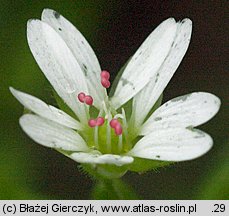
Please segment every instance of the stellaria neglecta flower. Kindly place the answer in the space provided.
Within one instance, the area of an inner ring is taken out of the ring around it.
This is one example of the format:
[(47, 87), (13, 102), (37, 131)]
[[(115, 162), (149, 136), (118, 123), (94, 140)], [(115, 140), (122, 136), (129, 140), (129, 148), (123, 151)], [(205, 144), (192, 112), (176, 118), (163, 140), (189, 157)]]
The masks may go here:
[[(106, 91), (110, 86), (110, 75), (108, 71), (101, 69), (98, 61), (91, 47), (83, 36), (71, 23), (58, 13), (49, 9), (44, 9), (41, 20), (34, 19), (28, 21), (27, 30), (28, 43), (34, 57), (42, 71), (53, 87), (58, 97), (59, 105), (62, 110), (47, 104), (35, 97), (11, 88), (12, 93), (32, 114), (24, 114), (20, 119), (20, 124), (23, 130), (37, 143), (55, 149), (93, 171), (108, 177), (118, 177), (124, 174), (127, 170), (142, 171), (161, 166), (167, 163), (194, 159), (206, 153), (213, 145), (212, 139), (208, 134), (193, 128), (208, 121), (218, 112), (220, 105), (220, 100), (215, 96), (209, 93), (199, 92), (184, 95), (171, 100), (160, 106), (162, 93), (166, 86), (178, 67), (188, 47), (191, 38), (192, 24), (191, 20), (187, 19), (177, 22), (172, 18), (165, 20), (151, 33), (120, 72), (116, 80), (112, 85), (109, 98)], [(67, 111), (71, 109), (74, 115)]]

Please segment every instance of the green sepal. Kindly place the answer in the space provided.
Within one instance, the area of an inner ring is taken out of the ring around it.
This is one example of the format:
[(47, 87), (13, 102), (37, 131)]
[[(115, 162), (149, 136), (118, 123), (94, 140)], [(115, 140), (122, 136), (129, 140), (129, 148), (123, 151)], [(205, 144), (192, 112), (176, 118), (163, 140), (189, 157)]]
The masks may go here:
[[(128, 166), (126, 165), (122, 166), (118, 166), (110, 164), (95, 164), (83, 163), (78, 166), (79, 170), (88, 175), (93, 179), (99, 180), (110, 179), (116, 179), (122, 177), (128, 170)], [(58, 149), (54, 149), (57, 151), (70, 158), (69, 155), (73, 153), (74, 152)]]
[(112, 180), (103, 180), (97, 181), (91, 194), (91, 198), (97, 200), (136, 200), (140, 199), (130, 186), (124, 182), (120, 179), (114, 179)]
[(80, 167), (82, 168), (83, 172), (88, 173), (92, 178), (97, 179), (103, 180), (104, 179), (116, 179), (120, 178), (128, 171), (136, 172), (140, 174), (147, 172), (147, 171), (156, 170), (159, 168), (171, 165), (173, 164), (173, 162), (152, 160), (140, 158), (135, 157), (133, 163), (127, 165), (119, 166), (107, 164), (96, 165), (86, 164), (81, 164)]
[(172, 164), (172, 162), (165, 161), (149, 160), (151, 159), (139, 158), (135, 157), (133, 163), (128, 166), (129, 170), (134, 172), (143, 173), (148, 171), (155, 170), (159, 168), (167, 166)]
[(95, 164), (97, 165), (91, 164), (81, 164), (80, 167), (82, 171), (87, 173), (93, 178), (98, 180), (111, 179), (117, 179), (121, 177), (128, 171), (128, 167), (126, 166), (119, 166), (108, 164)]
[(134, 162), (128, 166), (129, 170), (134, 172), (143, 173), (152, 170), (156, 170), (158, 168), (164, 167), (172, 164), (172, 162), (162, 161), (153, 160), (140, 158), (135, 157), (134, 160)]

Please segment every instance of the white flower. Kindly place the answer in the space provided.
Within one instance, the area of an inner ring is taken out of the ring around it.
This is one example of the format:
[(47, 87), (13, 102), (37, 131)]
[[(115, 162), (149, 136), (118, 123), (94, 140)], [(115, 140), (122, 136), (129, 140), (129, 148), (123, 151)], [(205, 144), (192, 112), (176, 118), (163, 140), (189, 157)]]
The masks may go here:
[[(11, 88), (12, 94), (28, 109), (34, 114), (25, 114), (20, 119), (20, 124), (23, 130), (36, 142), (47, 147), (56, 149), (77, 162), (95, 165), (107, 164), (121, 166), (133, 163), (135, 157), (162, 161), (182, 161), (196, 158), (206, 153), (213, 145), (212, 139), (208, 134), (193, 128), (208, 121), (218, 112), (220, 105), (220, 100), (210, 93), (200, 92), (193, 93), (172, 99), (158, 108), (152, 113), (152, 109), (162, 94), (166, 86), (178, 67), (189, 45), (193, 23), (187, 18), (178, 23), (172, 18), (167, 19), (156, 28), (143, 43), (127, 64), (111, 97), (107, 96), (106, 88), (110, 87), (109, 78), (109, 73), (101, 70), (99, 63), (91, 47), (82, 35), (71, 23), (58, 13), (49, 9), (44, 9), (41, 20), (28, 20), (27, 31), (28, 42), (33, 55), (41, 69), (57, 93), (65, 103), (74, 112), (75, 118), (59, 109), (49, 105), (35, 97)], [(125, 112), (126, 107), (131, 108), (132, 111)], [(111, 122), (113, 118), (113, 126)]]

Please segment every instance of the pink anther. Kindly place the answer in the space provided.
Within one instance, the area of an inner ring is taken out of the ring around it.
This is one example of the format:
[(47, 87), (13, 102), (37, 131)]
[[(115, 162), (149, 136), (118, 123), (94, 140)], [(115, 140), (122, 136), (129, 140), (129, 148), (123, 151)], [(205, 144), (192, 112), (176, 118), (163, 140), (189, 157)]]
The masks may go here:
[(93, 98), (89, 95), (84, 95), (86, 94), (82, 92), (78, 94), (78, 98), (81, 103), (86, 103), (88, 105), (92, 105), (93, 103)]
[(115, 128), (115, 134), (117, 135), (121, 135), (122, 133), (122, 127), (120, 123), (116, 125)]
[(92, 105), (93, 103), (93, 99), (90, 95), (86, 95), (88, 96), (85, 96), (85, 98), (84, 102), (88, 105)]
[(103, 70), (100, 75), (101, 75), (101, 78), (106, 78), (104, 79), (109, 80), (110, 76), (110, 73), (107, 71)]
[(111, 128), (115, 128), (117, 124), (120, 124), (117, 119), (112, 119), (110, 122), (110, 124)]
[(110, 80), (109, 82), (110, 77), (110, 73), (109, 72), (104, 70), (105, 71), (102, 71), (100, 75), (101, 77), (101, 83), (104, 88), (109, 88), (110, 86)]
[(82, 92), (78, 94), (78, 98), (80, 102), (84, 103), (85, 99), (85, 95), (86, 97), (85, 93)]
[(101, 126), (103, 125), (105, 121), (103, 117), (99, 117), (95, 119), (90, 119), (88, 122), (88, 124), (90, 127)]
[(110, 123), (111, 128), (115, 128), (114, 129), (116, 135), (121, 135), (122, 133), (122, 127), (120, 123), (120, 122), (116, 119), (115, 118), (111, 120)]
[(104, 88), (109, 88), (110, 86), (110, 81), (109, 80), (105, 78), (101, 78), (101, 83)]
[(88, 125), (91, 127), (95, 127), (96, 125), (96, 119), (91, 119), (88, 121)]
[(102, 126), (104, 124), (104, 120), (105, 121), (103, 117), (98, 117), (96, 120), (96, 125), (98, 126)]

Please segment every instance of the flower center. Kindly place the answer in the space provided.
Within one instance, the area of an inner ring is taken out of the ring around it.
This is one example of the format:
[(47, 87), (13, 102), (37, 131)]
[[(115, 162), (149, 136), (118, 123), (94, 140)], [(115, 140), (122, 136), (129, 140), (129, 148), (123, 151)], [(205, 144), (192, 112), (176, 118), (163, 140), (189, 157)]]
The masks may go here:
[[(87, 142), (89, 147), (95, 150), (98, 150), (103, 153), (111, 153), (118, 154), (126, 152), (130, 149), (130, 143), (128, 137), (128, 127), (126, 119), (125, 111), (122, 107), (122, 113), (118, 114), (112, 108), (109, 102), (108, 97), (106, 101), (102, 101), (102, 107), (100, 111), (97, 110), (96, 118), (92, 118), (91, 115), (86, 106), (90, 106), (93, 110), (93, 99), (90, 95), (86, 95), (83, 91), (78, 94), (78, 99), (85, 107), (87, 113), (88, 121), (88, 125), (82, 135), (83, 135)], [(105, 90), (110, 87), (110, 73), (107, 71), (102, 71), (100, 75), (101, 79), (100, 81)]]

